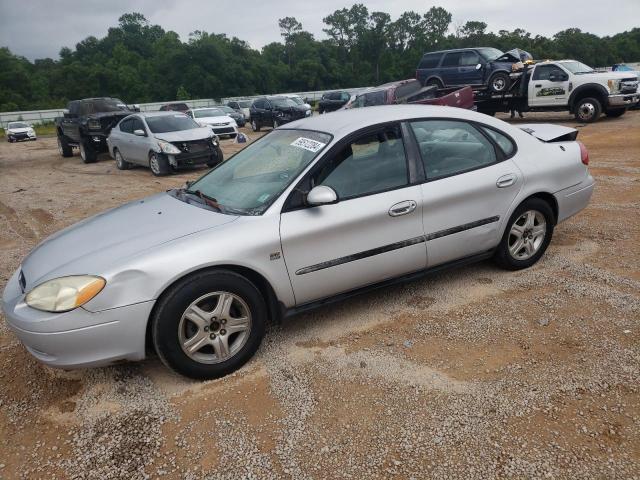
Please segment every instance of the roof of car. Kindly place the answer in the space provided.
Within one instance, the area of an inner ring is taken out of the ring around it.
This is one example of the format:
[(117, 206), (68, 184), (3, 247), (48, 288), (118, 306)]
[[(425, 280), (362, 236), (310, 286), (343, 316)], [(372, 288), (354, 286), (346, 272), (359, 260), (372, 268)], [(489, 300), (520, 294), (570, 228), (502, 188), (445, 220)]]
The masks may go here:
[(411, 119), (434, 117), (456, 118), (475, 121), (491, 125), (502, 124), (505, 123), (483, 114), (460, 108), (428, 105), (404, 105), (389, 105), (343, 110), (321, 115), (315, 115), (289, 123), (277, 128), (286, 129), (290, 128), (311, 130), (329, 133), (335, 137), (340, 138), (362, 128), (388, 122), (401, 121)]
[(152, 112), (137, 112), (133, 115), (137, 115), (141, 116), (145, 118), (163, 116), (167, 116), (176, 115), (180, 114), (185, 115), (183, 112), (177, 111), (154, 111)]

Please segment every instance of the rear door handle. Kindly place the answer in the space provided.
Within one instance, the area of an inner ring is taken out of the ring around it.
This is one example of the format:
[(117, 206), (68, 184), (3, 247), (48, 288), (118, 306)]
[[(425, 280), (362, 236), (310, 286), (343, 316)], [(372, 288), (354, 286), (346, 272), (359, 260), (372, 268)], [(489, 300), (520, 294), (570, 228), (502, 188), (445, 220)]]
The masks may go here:
[(507, 174), (498, 178), (496, 182), (496, 186), (499, 188), (503, 188), (511, 186), (516, 182), (517, 178), (518, 177), (514, 174)]
[(415, 201), (411, 200), (407, 200), (395, 204), (390, 208), (388, 212), (390, 216), (395, 217), (411, 213), (416, 209), (417, 205)]
[(535, 84), (535, 86), (534, 84), (535, 88), (540, 88), (543, 86), (540, 84)]

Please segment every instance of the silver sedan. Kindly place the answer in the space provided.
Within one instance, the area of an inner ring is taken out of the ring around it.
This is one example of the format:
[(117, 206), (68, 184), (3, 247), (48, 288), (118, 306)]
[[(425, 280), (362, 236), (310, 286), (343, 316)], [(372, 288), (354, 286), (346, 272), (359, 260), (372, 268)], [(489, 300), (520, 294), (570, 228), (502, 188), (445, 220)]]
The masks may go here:
[(67, 368), (103, 365), (123, 360), (141, 360), (150, 346), (167, 366), (184, 375), (202, 379), (222, 376), (243, 366), (259, 347), (267, 322), (369, 289), (424, 275), (448, 266), (490, 258), (509, 271), (529, 267), (539, 260), (547, 248), (557, 225), (587, 206), (595, 184), (588, 170), (588, 153), (571, 128), (549, 125), (524, 125), (519, 128), (481, 114), (456, 108), (398, 105), (354, 110), (299, 120), (270, 132), (189, 186), (132, 202), (85, 220), (50, 237), (27, 256), (6, 286), (2, 304), (9, 326), (35, 357), (48, 365)]
[(211, 168), (223, 161), (223, 155), (218, 138), (209, 127), (202, 127), (182, 112), (161, 112), (139, 113), (124, 118), (112, 130), (107, 140), (108, 150), (115, 160), (118, 169), (125, 170), (134, 165), (149, 167), (152, 173), (157, 176), (166, 175), (180, 168), (205, 164)]

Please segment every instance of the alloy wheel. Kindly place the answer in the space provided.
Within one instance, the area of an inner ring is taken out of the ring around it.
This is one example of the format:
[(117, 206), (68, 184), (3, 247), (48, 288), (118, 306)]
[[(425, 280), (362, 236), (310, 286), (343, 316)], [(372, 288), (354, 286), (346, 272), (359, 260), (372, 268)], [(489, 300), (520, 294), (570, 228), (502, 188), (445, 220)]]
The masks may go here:
[(546, 236), (547, 231), (546, 220), (542, 213), (536, 210), (528, 210), (518, 217), (512, 225), (509, 233), (508, 246), (509, 252), (512, 257), (517, 260), (526, 260), (535, 255), (543, 244)]
[(57, 139), (57, 144), (58, 150), (61, 156), (63, 156), (63, 150), (61, 141), (59, 137)]
[(158, 161), (157, 155), (156, 154), (152, 154), (150, 158), (149, 165), (150, 163), (150, 168), (154, 174), (159, 175), (160, 173), (160, 167)]
[(500, 91), (504, 90), (506, 83), (504, 79), (500, 77), (497, 78), (492, 81), (492, 87), (494, 91), (500, 92)]
[(124, 165), (123, 159), (118, 149), (115, 153), (116, 158), (117, 166), (119, 169), (123, 169)]
[(82, 160), (86, 162), (86, 152), (85, 147), (83, 142), (80, 142), (80, 146), (79, 147)]
[(245, 301), (237, 295), (226, 291), (217, 291), (201, 296), (190, 304), (182, 315), (178, 327), (179, 343), (184, 353), (191, 359), (197, 362), (207, 364), (216, 364), (227, 360), (237, 354), (246, 343), (249, 338), (252, 326), (250, 309)]

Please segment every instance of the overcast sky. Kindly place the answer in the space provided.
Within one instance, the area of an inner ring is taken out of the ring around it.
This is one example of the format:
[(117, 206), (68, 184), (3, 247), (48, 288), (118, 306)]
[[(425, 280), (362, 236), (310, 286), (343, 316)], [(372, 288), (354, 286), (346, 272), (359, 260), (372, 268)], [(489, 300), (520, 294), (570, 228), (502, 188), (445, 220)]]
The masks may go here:
[[(303, 23), (303, 28), (324, 39), (322, 18), (335, 10), (359, 2), (346, 0), (325, 0), (321, 1), (297, 0), (105, 0), (0, 0), (0, 46), (7, 46), (15, 53), (31, 59), (47, 57), (57, 58), (62, 46), (74, 48), (77, 42), (89, 36), (103, 37), (110, 26), (115, 26), (120, 15), (129, 12), (141, 12), (152, 23), (177, 32), (185, 41), (191, 31), (199, 30), (239, 37), (258, 49), (271, 42), (280, 40), (277, 19), (287, 16), (293, 16)], [(453, 14), (453, 25), (462, 24), (469, 20), (486, 21), (489, 31), (522, 28), (534, 34), (550, 35), (567, 28), (574, 27), (600, 35), (614, 34), (640, 25), (640, 0), (538, 0), (534, 2), (519, 0), (450, 0), (433, 3), (422, 0), (359, 0), (372, 11), (378, 10), (390, 13), (394, 20), (404, 11), (413, 10), (423, 14), (433, 5), (442, 6)]]

